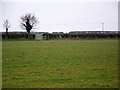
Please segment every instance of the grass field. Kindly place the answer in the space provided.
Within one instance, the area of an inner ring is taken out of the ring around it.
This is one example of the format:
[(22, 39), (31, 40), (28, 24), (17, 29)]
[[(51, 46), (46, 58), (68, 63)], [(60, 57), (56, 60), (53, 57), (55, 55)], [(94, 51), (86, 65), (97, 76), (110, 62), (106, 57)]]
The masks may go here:
[(118, 41), (116, 40), (52, 40), (48, 41), (3, 41), (2, 45), (2, 50), (3, 75), (2, 79), (3, 83), (3, 88), (113, 88), (118, 87)]

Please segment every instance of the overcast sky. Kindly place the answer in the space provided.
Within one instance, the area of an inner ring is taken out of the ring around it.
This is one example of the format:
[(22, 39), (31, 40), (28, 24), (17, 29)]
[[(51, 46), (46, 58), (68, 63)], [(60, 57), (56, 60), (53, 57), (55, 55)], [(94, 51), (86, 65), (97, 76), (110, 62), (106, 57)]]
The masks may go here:
[(35, 15), (35, 16), (39, 18), (39, 21), (38, 28), (31, 31), (50, 32), (55, 32), (59, 31), (66, 32), (72, 31), (89, 30), (98, 30), (100, 31), (102, 26), (102, 22), (104, 22), (104, 26), (105, 30), (118, 30), (118, 0), (90, 0), (68, 0), (60, 0), (48, 0), (39, 0), (41, 1), (33, 0), (35, 1), (31, 0), (30, 1), (26, 0), (20, 2), (19, 0), (15, 1), (16, 0), (2, 0), (0, 3), (0, 25), (0, 29), (1, 31), (5, 31), (2, 26), (3, 21), (6, 19), (8, 19), (11, 25), (11, 27), (9, 31), (25, 31), (20, 28), (20, 17), (25, 14), (27, 13), (31, 13)]

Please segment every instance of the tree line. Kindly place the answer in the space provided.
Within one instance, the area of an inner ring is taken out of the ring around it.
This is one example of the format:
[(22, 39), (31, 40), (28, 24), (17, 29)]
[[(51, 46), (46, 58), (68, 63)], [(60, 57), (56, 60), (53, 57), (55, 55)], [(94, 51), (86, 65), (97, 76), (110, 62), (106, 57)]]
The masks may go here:
[[(30, 34), (31, 30), (36, 28), (36, 27), (39, 22), (38, 23), (38, 19), (34, 14), (28, 13), (20, 17), (21, 22), (20, 20), (20, 22), (21, 28), (26, 30), (26, 34), (25, 32), (18, 33), (16, 32), (17, 33), (13, 32), (15, 33), (11, 32), (13, 33), (9, 32), (8, 34), (8, 31), (11, 26), (12, 25), (10, 25), (8, 20), (5, 20), (3, 25), (6, 30), (6, 32), (4, 33), (2, 33), (2, 39), (10, 39), (8, 38), (13, 39), (23, 38), (24, 40), (24, 38), (31, 39), (35, 39), (35, 34)], [(119, 33), (94, 33), (91, 31), (93, 33), (85, 33), (87, 32), (83, 33), (58, 33), (60, 34), (56, 33), (43, 33), (43, 38), (44, 40), (57, 39), (95, 39), (102, 38), (100, 39), (105, 38), (118, 38), (120, 37)]]
[[(107, 39), (116, 39), (120, 38), (120, 37), (119, 33), (103, 33), (105, 34), (101, 33), (97, 34), (98, 33), (86, 33), (82, 34), (78, 33), (76, 34), (72, 33), (74, 34), (69, 33), (57, 34), (48, 33), (44, 33), (43, 35), (43, 39), (45, 40), (56, 39), (104, 39), (102, 38)], [(91, 32), (93, 32), (92, 30)]]
[[(27, 34), (28, 35), (24, 35), (24, 33), (22, 36), (27, 38), (30, 39), (31, 38), (30, 31), (36, 27), (38, 23), (38, 19), (34, 14), (28, 13), (20, 17), (21, 21), (20, 20), (21, 28), (26, 30)], [(14, 37), (16, 38), (21, 36), (18, 34), (19, 35), (9, 34), (8, 31), (9, 29), (11, 25), (10, 25), (8, 20), (5, 20), (3, 25), (6, 30), (6, 34), (2, 34), (3, 39), (4, 38), (8, 38), (6, 39)], [(34, 36), (33, 35), (33, 37), (34, 37)]]
[[(5, 35), (7, 34), (3, 32), (2, 34), (2, 38), (3, 40), (6, 39), (7, 36), (7, 39), (28, 39), (28, 34), (25, 32), (9, 32), (8, 36)], [(35, 39), (35, 34), (30, 34), (29, 37), (29, 39)]]

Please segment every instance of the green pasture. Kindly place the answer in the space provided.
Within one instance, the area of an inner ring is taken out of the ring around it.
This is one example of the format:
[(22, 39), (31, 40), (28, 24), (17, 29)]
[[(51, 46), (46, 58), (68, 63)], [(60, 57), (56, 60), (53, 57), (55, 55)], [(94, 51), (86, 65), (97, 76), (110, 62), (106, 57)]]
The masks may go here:
[(47, 41), (3, 41), (2, 44), (2, 80), (3, 88), (117, 88), (118, 86), (118, 41), (116, 40), (49, 40)]

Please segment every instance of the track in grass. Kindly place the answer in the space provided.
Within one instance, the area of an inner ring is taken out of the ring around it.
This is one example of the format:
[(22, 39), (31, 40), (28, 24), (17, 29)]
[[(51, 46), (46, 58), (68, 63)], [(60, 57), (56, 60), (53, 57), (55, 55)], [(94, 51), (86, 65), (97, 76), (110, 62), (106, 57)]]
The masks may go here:
[(47, 88), (64, 88), (95, 88), (102, 88), (106, 87), (111, 88), (118, 87), (118, 41), (116, 40), (52, 40), (48, 41), (3, 41), (2, 53), (3, 65), (3, 88)]

